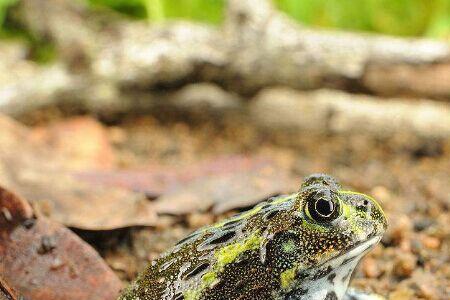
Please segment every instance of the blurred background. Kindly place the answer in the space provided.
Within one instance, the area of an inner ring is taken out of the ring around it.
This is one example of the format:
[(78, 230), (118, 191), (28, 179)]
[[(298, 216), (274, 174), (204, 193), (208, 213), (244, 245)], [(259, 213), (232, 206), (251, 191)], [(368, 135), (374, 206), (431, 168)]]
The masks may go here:
[[(380, 33), (401, 36), (438, 38), (444, 40), (448, 40), (450, 35), (450, 0), (437, 0), (389, 1), (379, 0), (349, 1), (342, 0), (336, 1), (290, 0), (275, 0), (274, 4), (276, 8), (285, 13), (296, 21), (309, 26), (316, 27)], [(137, 20), (144, 20), (150, 23), (157, 23), (181, 19), (211, 24), (219, 26), (224, 20), (224, 12), (227, 0), (182, 0), (178, 1), (172, 0), (90, 0), (84, 2), (91, 11), (104, 10), (110, 10), (120, 13), (122, 17)], [(7, 15), (18, 5), (19, 0), (1, 0), (0, 5), (0, 37), (4, 39), (20, 38), (32, 45), (35, 51), (35, 59), (42, 62), (50, 60), (56, 55), (53, 44), (33, 32)]]
[[(449, 299), (450, 288), (450, 0), (365, 1), (281, 0), (0, 0), (0, 187), (21, 197), (13, 201), (0, 192), (0, 252), (5, 259), (0, 266), (0, 292), (13, 290), (29, 299), (114, 299), (119, 289), (137, 276), (148, 262), (193, 230), (250, 207), (272, 196), (296, 192), (303, 177), (313, 173), (328, 173), (339, 179), (344, 186), (374, 196), (381, 204), (389, 218), (389, 228), (380, 245), (364, 258), (354, 275), (352, 286), (393, 299)], [(79, 246), (75, 252), (64, 246), (68, 239)], [(84, 256), (92, 260), (87, 265), (80, 262)], [(74, 277), (73, 265), (81, 267)]]
[[(336, 1), (288, 0), (275, 0), (274, 3), (276, 7), (297, 21), (309, 26), (373, 32), (403, 36), (422, 36), (448, 39), (450, 30), (450, 2), (446, 0), (438, 0), (426, 1), (422, 0), (404, 1), (383, 1), (365, 0), (356, 2), (342, 0)], [(146, 20), (150, 22), (163, 22), (168, 20), (181, 19), (217, 24), (223, 23), (226, 0), (178, 0), (90, 0), (86, 2), (92, 9), (103, 8), (108, 8), (135, 19)], [(1, 0), (1, 18), (3, 25), (3, 34), (14, 32), (19, 28), (9, 25), (5, 20), (8, 9), (17, 4), (18, 0)]]

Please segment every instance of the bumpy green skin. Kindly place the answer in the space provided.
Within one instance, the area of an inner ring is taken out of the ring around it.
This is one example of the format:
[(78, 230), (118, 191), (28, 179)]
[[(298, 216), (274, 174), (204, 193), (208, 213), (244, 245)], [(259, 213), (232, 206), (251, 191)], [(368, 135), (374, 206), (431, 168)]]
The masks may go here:
[[(143, 299), (183, 299), (188, 300), (217, 299), (301, 299), (308, 291), (308, 285), (333, 271), (334, 267), (328, 263), (341, 257), (351, 250), (374, 237), (380, 237), (386, 228), (386, 220), (382, 210), (375, 200), (363, 194), (342, 190), (338, 183), (331, 177), (319, 174), (308, 177), (304, 182), (299, 192), (291, 195), (272, 198), (266, 202), (260, 203), (251, 210), (214, 225), (198, 230), (179, 242), (169, 251), (151, 264), (123, 294), (120, 300)], [(311, 217), (307, 203), (317, 191), (327, 191), (339, 205), (338, 217), (330, 222), (319, 222)], [(323, 299), (337, 299), (336, 294), (332, 291)], [(336, 274), (328, 277), (331, 283)]]

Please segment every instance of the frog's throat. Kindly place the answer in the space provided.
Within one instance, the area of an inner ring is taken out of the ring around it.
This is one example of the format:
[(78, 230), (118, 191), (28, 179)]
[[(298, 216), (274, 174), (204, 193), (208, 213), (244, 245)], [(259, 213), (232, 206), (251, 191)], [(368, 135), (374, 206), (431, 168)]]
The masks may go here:
[[(351, 275), (360, 259), (376, 244), (380, 241), (381, 237), (377, 236), (359, 244), (345, 253), (330, 259), (323, 263), (307, 270), (299, 271), (305, 273), (309, 276), (300, 282), (292, 282), (292, 285), (283, 292), (293, 295), (296, 293), (305, 299), (342, 299), (347, 289)], [(324, 270), (331, 270), (328, 272)]]

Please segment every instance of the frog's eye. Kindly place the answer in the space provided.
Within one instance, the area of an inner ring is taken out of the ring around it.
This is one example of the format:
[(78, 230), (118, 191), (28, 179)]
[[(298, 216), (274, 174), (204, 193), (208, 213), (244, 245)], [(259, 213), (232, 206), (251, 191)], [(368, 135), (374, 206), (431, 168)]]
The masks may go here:
[(317, 222), (320, 223), (330, 222), (334, 220), (339, 217), (340, 213), (340, 206), (339, 199), (328, 189), (321, 189), (311, 192), (306, 198), (305, 212), (308, 217)]

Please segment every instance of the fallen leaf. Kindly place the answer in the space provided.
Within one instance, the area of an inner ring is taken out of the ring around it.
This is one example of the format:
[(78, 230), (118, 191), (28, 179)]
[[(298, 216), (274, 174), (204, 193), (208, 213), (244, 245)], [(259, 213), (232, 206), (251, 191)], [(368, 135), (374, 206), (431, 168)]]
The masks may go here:
[(30, 201), (35, 210), (36, 214), (50, 218), (71, 227), (93, 230), (104, 230), (136, 225), (154, 225), (157, 219), (152, 203), (147, 200), (145, 195), (117, 187), (109, 187), (94, 185), (81, 181), (73, 176), (74, 171), (67, 156), (53, 150), (49, 146), (30, 137), (30, 133), (27, 128), (4, 116), (0, 116), (0, 184), (10, 190), (14, 191)]
[(102, 124), (92, 117), (86, 116), (75, 117), (65, 120), (56, 122), (44, 127), (33, 128), (31, 132), (31, 137), (39, 143), (47, 144), (55, 151), (71, 159), (65, 163), (67, 167), (83, 170), (84, 169), (108, 169), (114, 167), (115, 159), (113, 149), (108, 137), (107, 131)]
[(149, 197), (157, 198), (165, 193), (175, 190), (184, 185), (203, 178), (207, 178), (211, 176), (223, 176), (227, 174), (233, 175), (259, 169), (272, 163), (267, 158), (256, 156), (256, 157), (237, 155), (231, 156), (217, 157), (213, 160), (207, 160), (194, 165), (178, 166), (166, 166), (156, 163), (147, 164), (142, 170), (94, 170), (74, 172), (73, 175), (81, 181), (104, 186), (115, 186), (146, 194)]
[(219, 214), (230, 210), (252, 206), (261, 201), (270, 197), (293, 191), (296, 187), (295, 183), (287, 172), (270, 163), (263, 164), (255, 164), (252, 169), (237, 173), (233, 172), (202, 177), (163, 195), (155, 201), (156, 210), (161, 214), (181, 215), (200, 211), (205, 211), (212, 208), (213, 212)]
[(0, 277), (3, 283), (2, 293), (6, 295), (11, 294), (13, 289), (24, 299), (43, 300), (55, 300), (59, 299), (72, 300), (81, 300), (85, 299), (96, 300), (103, 300), (116, 299), (122, 287), (121, 282), (92, 248), (69, 230), (61, 225), (45, 218), (33, 219), (30, 214), (31, 208), (26, 201), (0, 188), (0, 209), (7, 207), (9, 211), (17, 212), (10, 218), (4, 218), (2, 222), (8, 222), (13, 225), (0, 227)]
[(222, 213), (233, 209), (251, 206), (266, 198), (295, 190), (298, 182), (293, 181), (287, 171), (278, 167), (269, 159), (258, 156), (236, 156), (220, 157), (197, 164), (182, 167), (164, 166), (157, 164), (148, 165), (145, 170), (99, 170), (78, 172), (73, 175), (82, 181), (103, 186), (116, 186), (144, 193), (148, 196), (158, 198), (155, 202), (155, 208), (159, 214), (181, 215), (210, 209), (212, 207), (214, 213)]

